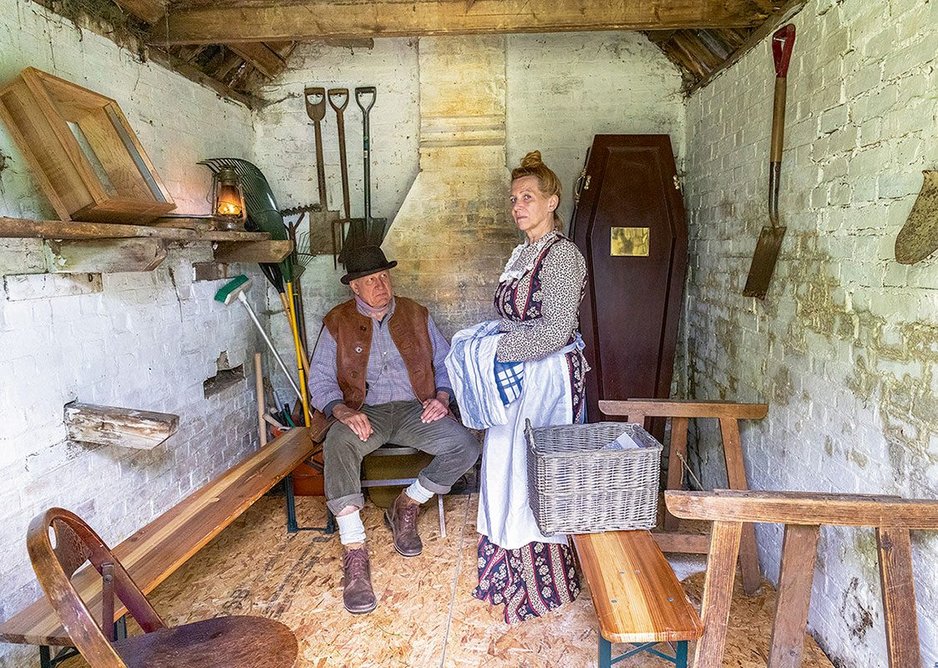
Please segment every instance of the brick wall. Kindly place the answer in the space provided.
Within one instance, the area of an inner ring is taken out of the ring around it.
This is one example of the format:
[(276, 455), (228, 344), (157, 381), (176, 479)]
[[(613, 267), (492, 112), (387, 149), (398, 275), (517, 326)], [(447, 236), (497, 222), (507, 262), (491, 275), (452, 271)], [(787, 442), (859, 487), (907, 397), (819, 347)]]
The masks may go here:
[[(765, 301), (741, 297), (757, 235), (766, 221), (767, 161), (774, 73), (768, 40), (687, 102), (686, 192), (691, 237), (685, 330), (686, 366), (681, 389), (691, 397), (770, 402), (769, 418), (747, 427), (743, 437), (752, 488), (874, 493), (938, 499), (938, 413), (935, 402), (938, 331), (938, 275), (934, 256), (912, 267), (896, 264), (892, 246), (922, 183), (921, 169), (935, 168), (938, 71), (938, 3), (905, 0), (887, 2), (814, 0), (793, 20), (799, 32), (789, 77), (788, 118), (780, 207), (787, 232), (773, 281)], [(885, 647), (874, 535), (866, 529), (823, 529), (809, 625), (838, 666), (885, 666)], [(938, 663), (938, 535), (913, 535), (924, 666)], [(777, 576), (782, 535), (778, 525), (758, 527), (762, 568), (771, 579)], [(699, 433), (706, 485), (721, 485), (724, 478), (711, 430)]]
[[(0, 287), (0, 620), (40, 596), (25, 548), (26, 527), (35, 513), (57, 504), (80, 513), (110, 542), (117, 542), (240, 458), (257, 439), (252, 378), (209, 399), (203, 398), (202, 382), (216, 373), (216, 358), (225, 350), (232, 365), (249, 362), (258, 342), (241, 307), (224, 308), (211, 299), (220, 282), (192, 282), (192, 262), (211, 259), (211, 248), (205, 243), (172, 249), (161, 267), (150, 273), (108, 274), (81, 294), (22, 300)], [(37, 4), (23, 0), (0, 0), (0, 81), (8, 80), (29, 64), (117, 99), (182, 212), (205, 213), (210, 172), (195, 161), (220, 154), (252, 157), (251, 112), (163, 68), (142, 63), (107, 40), (48, 13)], [(75, 399), (85, 402), (169, 412), (181, 416), (178, 433), (150, 452), (71, 444), (65, 440), (63, 405)], [(5, 127), (0, 124), (0, 215), (34, 218), (54, 218), (54, 212), (39, 190)], [(43, 271), (41, 244), (34, 240), (0, 240), (0, 276)], [(0, 667), (38, 665), (36, 649), (0, 644)], [(253, 299), (262, 307), (264, 291), (255, 289)]]

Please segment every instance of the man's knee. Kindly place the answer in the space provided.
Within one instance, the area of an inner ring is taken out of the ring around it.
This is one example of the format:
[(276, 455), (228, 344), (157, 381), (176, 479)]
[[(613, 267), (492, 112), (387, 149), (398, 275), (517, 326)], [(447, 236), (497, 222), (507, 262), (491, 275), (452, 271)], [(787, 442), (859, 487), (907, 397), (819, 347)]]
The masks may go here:
[(444, 432), (443, 438), (448, 444), (447, 452), (467, 462), (467, 468), (473, 464), (481, 453), (481, 446), (475, 435), (464, 427), (453, 420), (449, 418), (444, 418), (441, 422), (445, 421), (448, 423)]
[(349, 463), (353, 464), (357, 462), (359, 466), (364, 456), (363, 443), (349, 427), (342, 423), (337, 422), (330, 429), (323, 444), (324, 462), (327, 468), (332, 464)]

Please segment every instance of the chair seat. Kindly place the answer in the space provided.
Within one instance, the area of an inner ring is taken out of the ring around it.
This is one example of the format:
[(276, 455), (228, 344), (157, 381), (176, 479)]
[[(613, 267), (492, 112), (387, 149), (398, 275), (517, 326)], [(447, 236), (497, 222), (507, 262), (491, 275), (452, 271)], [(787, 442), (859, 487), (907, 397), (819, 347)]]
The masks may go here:
[(114, 647), (129, 668), (186, 668), (191, 666), (201, 668), (221, 667), (232, 668), (291, 668), (295, 663), (298, 652), (298, 644), (293, 632), (282, 623), (261, 617), (249, 616), (229, 616), (205, 620), (127, 638), (114, 643)]

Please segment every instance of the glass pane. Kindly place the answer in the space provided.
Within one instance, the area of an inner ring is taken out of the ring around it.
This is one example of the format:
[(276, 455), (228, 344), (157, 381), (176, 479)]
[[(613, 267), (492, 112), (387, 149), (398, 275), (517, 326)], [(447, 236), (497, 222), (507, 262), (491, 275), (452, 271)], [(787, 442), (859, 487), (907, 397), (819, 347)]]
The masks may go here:
[(137, 168), (154, 198), (159, 202), (165, 202), (167, 201), (137, 149), (127, 130), (110, 104), (105, 108), (108, 116), (112, 124), (120, 138), (124, 146)]
[(83, 154), (90, 164), (94, 172), (106, 193), (109, 197), (118, 197), (118, 193), (115, 187), (111, 181), (104, 167), (81, 128), (77, 123), (71, 121), (67, 121), (68, 127), (75, 138)]

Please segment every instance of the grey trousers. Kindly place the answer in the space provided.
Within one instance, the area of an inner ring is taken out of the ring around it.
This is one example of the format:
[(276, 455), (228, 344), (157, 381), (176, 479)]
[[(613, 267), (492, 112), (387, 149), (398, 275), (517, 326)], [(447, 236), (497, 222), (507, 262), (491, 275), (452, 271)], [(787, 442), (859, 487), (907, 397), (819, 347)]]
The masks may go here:
[(435, 456), (429, 465), (420, 472), (418, 480), (425, 489), (436, 494), (447, 494), (455, 482), (476, 463), (482, 449), (475, 436), (454, 419), (448, 416), (427, 424), (420, 422), (423, 406), (417, 401), (400, 401), (372, 406), (364, 406), (361, 410), (368, 417), (374, 432), (366, 441), (361, 441), (347, 425), (337, 422), (330, 428), (323, 445), (325, 493), (329, 509), (336, 514), (349, 505), (360, 509), (364, 504), (361, 484), (361, 466), (364, 456), (389, 443), (417, 449)]

